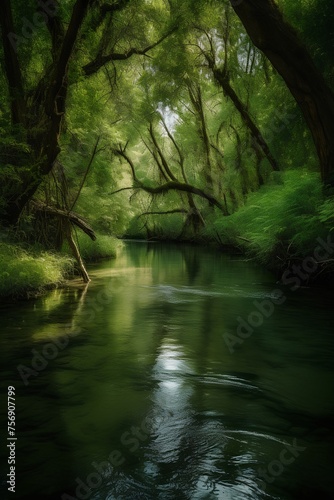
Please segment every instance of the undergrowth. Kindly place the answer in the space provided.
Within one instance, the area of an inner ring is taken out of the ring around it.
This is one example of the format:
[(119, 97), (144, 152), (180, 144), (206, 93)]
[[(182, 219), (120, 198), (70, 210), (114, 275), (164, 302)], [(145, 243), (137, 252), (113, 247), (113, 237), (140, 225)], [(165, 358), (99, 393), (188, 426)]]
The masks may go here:
[(327, 239), (334, 227), (334, 197), (326, 197), (318, 174), (299, 170), (291, 170), (279, 175), (274, 183), (265, 186), (255, 193), (249, 195), (244, 206), (229, 217), (220, 216), (209, 222), (205, 231), (207, 236), (217, 239), (224, 244), (228, 244), (239, 247), (242, 251), (265, 265), (277, 268), (283, 268), (291, 262), (313, 254), (318, 238)]
[(48, 252), (37, 252), (33, 249), (26, 250), (15, 244), (0, 242), (0, 296), (23, 297), (29, 295), (30, 292), (39, 293), (52, 286), (56, 286), (62, 282), (73, 267), (73, 259)]
[[(120, 240), (113, 236), (96, 233), (96, 240), (94, 241), (88, 236), (80, 231), (78, 231), (74, 236), (74, 238), (80, 251), (82, 258), (86, 261), (93, 261), (104, 258), (116, 258), (118, 250), (122, 244)], [(72, 254), (66, 241), (63, 246), (62, 251), (65, 253)]]

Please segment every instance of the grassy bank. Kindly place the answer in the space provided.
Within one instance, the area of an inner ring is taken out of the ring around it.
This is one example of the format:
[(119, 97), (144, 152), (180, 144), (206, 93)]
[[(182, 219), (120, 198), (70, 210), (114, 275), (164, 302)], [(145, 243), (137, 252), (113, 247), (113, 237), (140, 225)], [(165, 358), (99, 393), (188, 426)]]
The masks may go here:
[[(75, 273), (76, 265), (74, 260), (66, 244), (64, 244), (61, 255), (60, 253), (45, 252), (32, 246), (26, 246), (23, 248), (20, 244), (9, 242), (0, 242), (0, 298), (25, 298), (40, 294), (51, 288), (61, 285), (67, 279)], [(77, 244), (80, 249), (81, 255), (86, 262), (96, 261), (102, 258), (115, 258), (118, 250), (122, 243), (114, 237), (98, 234), (96, 241), (93, 241), (84, 234), (77, 234)]]
[[(83, 259), (87, 262), (93, 262), (101, 259), (108, 258), (116, 258), (117, 252), (120, 248), (122, 246), (122, 242), (118, 239), (112, 236), (106, 235), (100, 233), (96, 233), (97, 239), (94, 241), (90, 239), (87, 235), (81, 232), (77, 232), (75, 236), (75, 240), (77, 245), (80, 250), (81, 255)], [(62, 251), (66, 254), (71, 254), (67, 243), (65, 242), (63, 246)]]
[[(197, 235), (188, 235), (188, 241), (205, 244), (217, 244), (225, 251), (236, 250), (276, 273), (279, 278), (285, 271), (295, 265), (302, 265), (305, 259), (314, 258), (314, 253), (319, 244), (319, 240), (326, 242), (333, 236), (334, 242), (334, 195), (325, 192), (318, 173), (299, 169), (273, 173), (271, 181), (257, 191), (248, 195), (243, 206), (231, 215), (225, 216), (217, 210), (209, 210), (206, 206), (202, 211), (206, 224)], [(126, 236), (145, 239), (151, 233), (156, 240), (186, 241), (181, 232), (184, 215), (174, 214), (153, 219), (148, 219), (148, 224), (144, 225), (142, 219), (134, 218)], [(307, 283), (334, 275), (334, 257), (328, 252), (328, 257), (318, 264), (316, 271), (307, 274)]]
[(73, 269), (73, 260), (69, 257), (47, 252), (38, 252), (32, 248), (24, 249), (15, 244), (5, 243), (0, 243), (0, 297), (5, 297), (22, 298), (41, 293), (50, 288), (61, 284)]
[[(321, 240), (325, 242), (330, 239), (334, 228), (334, 196), (325, 193), (318, 174), (296, 170), (275, 175), (271, 184), (248, 196), (246, 204), (229, 217), (217, 217), (208, 224), (203, 236), (210, 237), (218, 236), (223, 244), (232, 245), (240, 248), (242, 252), (279, 274), (294, 265), (300, 265), (306, 259), (314, 258), (314, 253)], [(332, 273), (334, 269), (330, 250), (324, 262), (320, 263), (316, 272), (312, 272), (309, 281), (316, 279), (321, 275)]]
[[(270, 183), (248, 196), (243, 206), (230, 216), (224, 216), (217, 210), (205, 212), (206, 225), (199, 233), (188, 240), (199, 243), (218, 243), (224, 250), (234, 248), (273, 271), (280, 277), (287, 270), (301, 264), (306, 270), (305, 283), (329, 278), (332, 283), (334, 274), (334, 251), (331, 247), (332, 234), (334, 242), (334, 195), (324, 191), (318, 174), (300, 170), (292, 170), (274, 174)], [(25, 248), (9, 242), (1, 242), (0, 247), (0, 297), (10, 296), (15, 297), (26, 296), (58, 285), (76, 268), (66, 243), (63, 247), (61, 254), (38, 251), (33, 247)], [(77, 232), (75, 239), (84, 260), (90, 262), (105, 258), (115, 258), (122, 242), (116, 238), (108, 235), (97, 234), (97, 241), (92, 241), (85, 233)], [(178, 214), (172, 214), (154, 221), (151, 230), (154, 238), (164, 240), (179, 240), (185, 216)], [(147, 226), (136, 216), (128, 230), (127, 237), (148, 238)], [(323, 257), (321, 263), (315, 253), (320, 241), (324, 242), (321, 253)], [(311, 272), (307, 271), (312, 265), (312, 259), (317, 260), (317, 264)]]

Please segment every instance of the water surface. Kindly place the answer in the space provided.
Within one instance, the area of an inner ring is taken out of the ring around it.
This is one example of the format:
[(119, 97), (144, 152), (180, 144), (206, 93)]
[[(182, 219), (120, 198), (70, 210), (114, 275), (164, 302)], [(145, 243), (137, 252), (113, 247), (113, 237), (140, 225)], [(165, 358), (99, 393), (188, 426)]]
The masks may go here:
[[(16, 495), (6, 492), (5, 479), (2, 483), (3, 498), (125, 500), (195, 500), (334, 499), (333, 457), (334, 419), (333, 389), (334, 385), (333, 355), (334, 351), (332, 296), (318, 290), (300, 289), (294, 292), (276, 285), (273, 276), (250, 262), (209, 249), (197, 247), (127, 242), (118, 259), (94, 265), (90, 270), (92, 281), (88, 287), (73, 283), (63, 290), (56, 290), (39, 299), (1, 306), (2, 396), (6, 396), (7, 385), (15, 386), (17, 427), (16, 460)], [(8, 472), (7, 451), (2, 446), (2, 480)], [(5, 400), (1, 407), (1, 433), (6, 438)], [(279, 288), (286, 299), (283, 304), (274, 304)], [(259, 322), (259, 326), (246, 326), (248, 319)], [(268, 309), (261, 317), (257, 303)]]

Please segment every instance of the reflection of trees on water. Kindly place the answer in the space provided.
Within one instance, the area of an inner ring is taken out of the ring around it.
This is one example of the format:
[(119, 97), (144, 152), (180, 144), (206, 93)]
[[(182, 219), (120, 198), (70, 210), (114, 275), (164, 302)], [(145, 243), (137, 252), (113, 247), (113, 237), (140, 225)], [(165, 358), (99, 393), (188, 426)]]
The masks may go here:
[[(163, 499), (186, 498), (194, 498), (198, 495), (222, 490), (229, 492), (226, 485), (223, 489), (221, 478), (223, 451), (225, 445), (223, 420), (215, 415), (215, 410), (197, 415), (198, 402), (206, 386), (201, 383), (206, 365), (212, 327), (210, 316), (213, 312), (209, 296), (198, 302), (196, 294), (187, 294), (172, 286), (164, 285), (154, 287), (151, 302), (145, 307), (143, 316), (156, 318), (152, 328), (155, 341), (155, 358), (151, 378), (155, 385), (151, 397), (151, 408), (148, 413), (151, 424), (149, 442), (145, 443), (137, 465), (127, 471), (123, 487), (128, 489), (133, 483), (147, 499), (159, 498)], [(194, 310), (195, 329), (179, 319), (183, 306)], [(195, 361), (195, 369), (189, 359), (189, 348)], [(118, 483), (118, 492), (124, 492)], [(234, 474), (238, 476), (238, 465)], [(216, 476), (216, 481), (208, 479)], [(147, 484), (152, 490), (147, 491)]]
[[(193, 258), (191, 249), (188, 265), (184, 253), (173, 246), (168, 265), (164, 265), (169, 252), (156, 246), (147, 253), (146, 245), (140, 244), (137, 268), (126, 251), (114, 264), (112, 277), (91, 283), (86, 291), (70, 290), (48, 295), (48, 301), (37, 301), (35, 310), (24, 311), (26, 339), (21, 334), (16, 348), (12, 342), (6, 365), (6, 380), (10, 380), (14, 361), (28, 364), (32, 346), (39, 350), (48, 339), (48, 331), (58, 339), (63, 326), (75, 330), (81, 327), (81, 333), (70, 338), (68, 345), (26, 388), (22, 386), (19, 400), (22, 435), (19, 454), (22, 459), (21, 483), (26, 490), (44, 492), (44, 498), (52, 498), (54, 491), (71, 493), (76, 477), (86, 478), (94, 469), (91, 463), (105, 461), (112, 450), (120, 450), (125, 459), (123, 464), (112, 469), (101, 486), (92, 492), (91, 499), (153, 500), (192, 499), (262, 499), (256, 480), (259, 467), (278, 456), (291, 425), (298, 428), (299, 411), (292, 420), (290, 404), (279, 391), (270, 399), (268, 392), (259, 388), (259, 377), (276, 387), (286, 388), (282, 370), (293, 364), (283, 354), (292, 343), (297, 349), (292, 351), (300, 372), (307, 336), (303, 346), (291, 338), (291, 329), (286, 331), (286, 339), (281, 331), (249, 340), (235, 356), (230, 354), (222, 337), (225, 328), (235, 328), (235, 319), (242, 310), (247, 312), (253, 299), (253, 270), (246, 278), (241, 264), (238, 272), (221, 266), (220, 258), (212, 261), (208, 252), (197, 249), (199, 260)], [(94, 319), (86, 314), (105, 286), (112, 291), (114, 281), (123, 281), (108, 303), (100, 304)], [(121, 436), (134, 427), (141, 427), (143, 422), (148, 429), (135, 450), (122, 443)], [(299, 425), (303, 425), (303, 436), (310, 420), (301, 419)], [(285, 324), (281, 316), (277, 328)], [(275, 442), (275, 432), (280, 434)]]
[[(76, 318), (81, 313), (86, 292), (86, 287), (74, 290), (56, 290), (43, 297), (23, 306), (22, 327), (16, 343), (12, 337), (10, 342), (5, 343), (7, 352), (3, 360), (3, 368), (6, 374), (5, 381), (10, 380), (17, 392), (16, 405), (17, 441), (16, 454), (17, 458), (16, 469), (17, 480), (16, 499), (32, 498), (36, 500), (59, 498), (59, 494), (54, 494), (55, 484), (62, 492), (73, 477), (72, 465), (75, 446), (68, 433), (62, 417), (63, 396), (55, 379), (58, 362), (64, 353), (54, 347), (55, 358), (46, 360), (43, 354), (43, 348), (55, 340), (70, 336), (69, 344), (80, 343)], [(34, 370), (34, 361), (39, 366), (46, 367), (26, 378), (27, 385), (24, 384), (17, 370), (17, 366), (24, 365), (30, 370)], [(9, 325), (3, 329), (3, 335), (10, 334), (15, 325), (20, 324), (20, 307), (17, 322), (11, 321)], [(72, 337), (72, 332), (77, 335)]]

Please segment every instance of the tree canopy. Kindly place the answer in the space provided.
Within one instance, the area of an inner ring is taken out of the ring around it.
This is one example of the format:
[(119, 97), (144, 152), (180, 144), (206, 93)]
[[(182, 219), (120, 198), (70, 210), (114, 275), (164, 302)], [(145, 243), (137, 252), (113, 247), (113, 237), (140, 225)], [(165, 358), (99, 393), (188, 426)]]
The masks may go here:
[(301, 0), (298, 7), (287, 0), (276, 3), (272, 0), (213, 1), (135, 0), (102, 0), (42, 1), (3, 0), (0, 18), (2, 45), (1, 53), (0, 140), (1, 183), (0, 192), (0, 222), (3, 227), (23, 227), (27, 234), (43, 234), (39, 238), (52, 248), (61, 249), (63, 239), (70, 239), (76, 221), (91, 237), (93, 229), (121, 236), (146, 231), (148, 235), (195, 237), (216, 218), (229, 217), (245, 204), (248, 195), (271, 183), (292, 168), (318, 172), (325, 187), (333, 182), (334, 156), (334, 100), (331, 82), (333, 57), (329, 48), (333, 30), (326, 16), (317, 27), (313, 21), (314, 7)]

